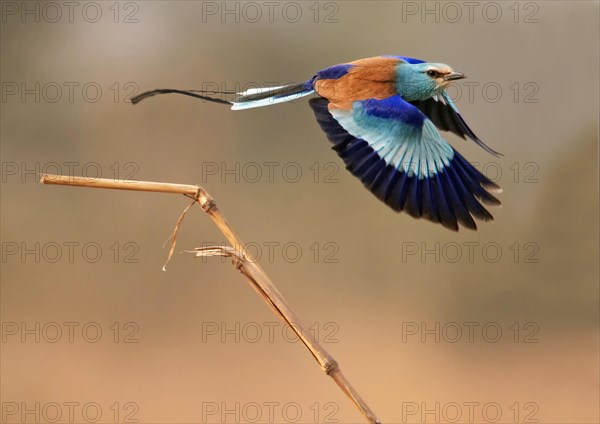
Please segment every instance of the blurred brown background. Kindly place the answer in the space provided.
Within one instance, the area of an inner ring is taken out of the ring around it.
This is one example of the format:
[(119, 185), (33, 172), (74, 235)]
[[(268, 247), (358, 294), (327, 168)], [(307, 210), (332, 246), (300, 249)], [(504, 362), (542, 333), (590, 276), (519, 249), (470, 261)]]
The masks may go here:
[[(361, 417), (300, 344), (289, 342), (281, 324), (229, 264), (216, 259), (203, 262), (177, 253), (166, 272), (160, 272), (168, 250), (160, 248), (188, 201), (177, 196), (37, 185), (35, 171), (198, 184), (210, 191), (236, 230), (261, 256), (261, 264), (384, 422), (495, 422), (598, 423), (598, 2), (455, 2), (250, 2), (32, 2), (3, 2), (1, 27), (2, 279), (1, 397), (3, 422), (133, 422), (361, 422)], [(346, 172), (317, 125), (305, 99), (290, 104), (239, 112), (177, 95), (156, 97), (134, 107), (125, 102), (132, 92), (164, 87), (233, 89), (309, 79), (315, 71), (342, 62), (381, 54), (401, 54), (449, 64), (470, 77), (453, 94), (465, 118), (481, 138), (506, 156), (496, 160), (471, 143), (449, 135), (447, 139), (505, 189), (493, 224), (480, 223), (479, 232), (455, 232), (391, 212)], [(198, 208), (190, 212), (179, 235), (177, 252), (224, 240)]]

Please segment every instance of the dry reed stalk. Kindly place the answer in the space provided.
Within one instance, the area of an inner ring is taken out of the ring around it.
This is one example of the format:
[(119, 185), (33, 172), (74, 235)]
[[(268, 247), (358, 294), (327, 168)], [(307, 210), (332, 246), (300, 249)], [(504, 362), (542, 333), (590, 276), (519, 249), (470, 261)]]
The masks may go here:
[(211, 256), (225, 256), (231, 258), (234, 266), (278, 316), (286, 322), (311, 353), (325, 373), (331, 377), (340, 388), (352, 401), (369, 423), (380, 423), (373, 411), (352, 386), (342, 372), (337, 362), (319, 343), (306, 326), (302, 322), (260, 266), (255, 262), (247, 259), (250, 257), (244, 246), (218, 208), (212, 197), (201, 186), (155, 182), (124, 180), (98, 179), (60, 175), (41, 174), (40, 183), (45, 184), (155, 192), (182, 194), (193, 199), (193, 203), (185, 209), (178, 220), (171, 236), (171, 245), (167, 261), (172, 257), (175, 246), (177, 232), (184, 217), (188, 210), (196, 203), (205, 211), (233, 247), (215, 247), (197, 248), (192, 252), (196, 257)]

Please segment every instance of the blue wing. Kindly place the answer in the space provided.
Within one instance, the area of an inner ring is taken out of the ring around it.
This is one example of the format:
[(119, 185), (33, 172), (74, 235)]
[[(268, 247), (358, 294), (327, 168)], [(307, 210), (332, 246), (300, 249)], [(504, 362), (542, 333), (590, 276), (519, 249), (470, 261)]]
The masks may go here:
[(323, 98), (311, 99), (310, 104), (321, 127), (333, 144), (333, 148), (344, 161), (349, 171), (360, 179), (371, 192), (396, 211), (405, 211), (415, 218), (425, 218), (454, 230), (458, 230), (458, 222), (466, 228), (477, 229), (473, 217), (486, 221), (493, 220), (492, 216), (479, 202), (496, 205), (501, 203), (485, 189), (501, 190), (498, 186), (483, 175), (469, 163), (442, 138), (432, 122), (417, 108), (396, 95), (382, 100), (372, 99), (354, 102), (352, 110), (329, 109), (327, 100)]
[(422, 112), (442, 131), (450, 131), (464, 139), (468, 137), (489, 153), (497, 157), (503, 155), (492, 149), (479, 139), (467, 124), (445, 90), (440, 96), (436, 96), (423, 101), (414, 101), (410, 103), (418, 108)]

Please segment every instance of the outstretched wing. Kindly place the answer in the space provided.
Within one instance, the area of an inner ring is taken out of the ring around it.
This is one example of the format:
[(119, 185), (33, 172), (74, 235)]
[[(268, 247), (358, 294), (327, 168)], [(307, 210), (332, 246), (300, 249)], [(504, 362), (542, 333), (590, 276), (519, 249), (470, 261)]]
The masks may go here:
[(435, 125), (439, 129), (445, 131), (450, 131), (464, 139), (468, 137), (485, 150), (490, 153), (498, 157), (502, 155), (488, 146), (476, 136), (472, 130), (471, 130), (445, 91), (441, 95), (422, 101), (412, 101), (411, 104), (415, 106), (429, 118)]
[(405, 211), (415, 218), (423, 217), (453, 230), (458, 230), (458, 223), (470, 229), (477, 229), (473, 217), (486, 221), (493, 220), (492, 216), (479, 202), (496, 205), (501, 203), (485, 189), (501, 190), (498, 186), (483, 175), (469, 163), (442, 138), (432, 122), (416, 107), (406, 102), (398, 94), (381, 100), (373, 99), (354, 101), (350, 109), (335, 108), (326, 98), (312, 98), (310, 104), (322, 129), (333, 144), (333, 148), (344, 161), (349, 171), (360, 179), (371, 192), (396, 211)]

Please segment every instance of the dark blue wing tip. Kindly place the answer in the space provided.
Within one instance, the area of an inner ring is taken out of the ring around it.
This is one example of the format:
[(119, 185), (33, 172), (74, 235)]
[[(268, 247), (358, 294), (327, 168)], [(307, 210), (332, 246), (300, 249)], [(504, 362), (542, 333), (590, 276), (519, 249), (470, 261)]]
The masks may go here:
[(460, 125), (462, 125), (466, 135), (479, 146), (489, 153), (496, 157), (500, 157), (504, 156), (504, 155), (496, 151), (483, 142), (471, 129), (466, 122), (460, 113), (455, 113), (458, 118)]
[(470, 139), (486, 151), (496, 157), (504, 156), (487, 145), (480, 139), (477, 136), (468, 125), (460, 113), (453, 108), (450, 104), (451, 101), (446, 92), (441, 96), (445, 99), (445, 103), (432, 98), (419, 101), (412, 101), (411, 104), (416, 107), (432, 121), (439, 130), (446, 131), (450, 131), (463, 139)]

